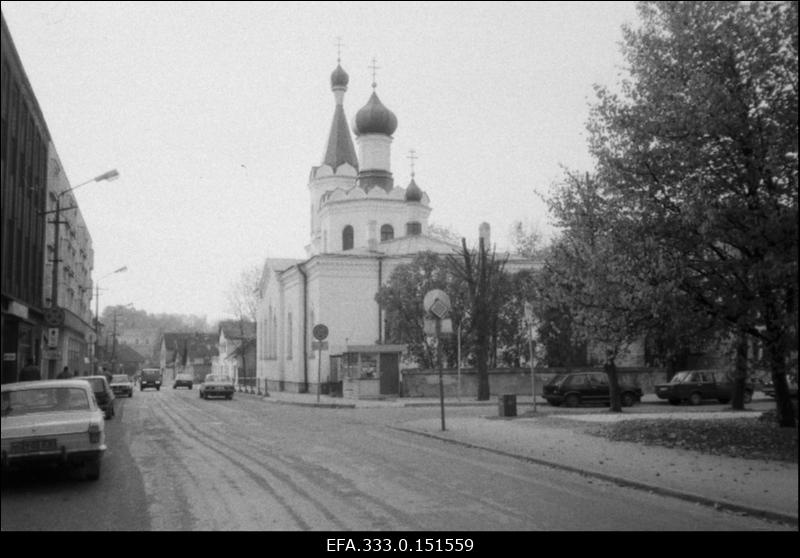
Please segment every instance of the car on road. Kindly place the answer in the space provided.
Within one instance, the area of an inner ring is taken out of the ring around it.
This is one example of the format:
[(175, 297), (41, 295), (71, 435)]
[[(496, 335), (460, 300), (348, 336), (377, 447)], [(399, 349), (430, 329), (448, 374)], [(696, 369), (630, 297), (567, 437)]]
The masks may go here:
[[(585, 403), (610, 403), (610, 388), (606, 372), (576, 372), (559, 374), (543, 386), (543, 396), (550, 405), (557, 406), (564, 405), (570, 407), (576, 407)], [(622, 406), (631, 406), (640, 401), (643, 395), (642, 389), (637, 386), (620, 383), (620, 397)]]
[(105, 375), (97, 375), (95, 376), (87, 376), (78, 378), (87, 381), (91, 385), (98, 405), (104, 411), (106, 420), (115, 417), (115, 411), (114, 406), (115, 396)]
[(125, 395), (128, 397), (132, 397), (134, 389), (133, 383), (130, 379), (127, 374), (119, 374), (117, 375), (113, 375), (111, 379), (110, 386), (115, 396), (120, 396)]
[[(789, 390), (789, 394), (790, 398), (798, 399), (798, 379), (796, 374), (787, 374), (787, 383)], [(775, 389), (771, 378), (768, 377), (763, 380), (763, 386), (762, 390), (764, 394), (775, 399)]]
[(106, 450), (105, 437), (104, 412), (98, 405), (90, 384), (82, 379), (48, 380), (2, 384), (2, 409), (0, 422), (3, 469), (23, 469), (44, 464), (51, 464), (82, 467), (85, 478), (96, 481), (100, 475), (101, 458)]
[(143, 368), (140, 373), (139, 377), (140, 389), (142, 392), (147, 387), (152, 387), (159, 391), (162, 383), (162, 371), (158, 368)]
[(205, 378), (199, 389), (200, 398), (206, 399), (210, 397), (224, 397), (227, 399), (232, 399), (235, 390), (232, 378), (228, 376), (219, 374), (208, 374)]
[[(716, 400), (720, 403), (725, 404), (732, 400), (734, 383), (727, 371), (720, 369), (705, 369), (701, 370), (693, 370), (679, 371), (666, 383), (654, 384), (654, 390), (658, 398), (666, 400), (671, 404), (678, 405), (687, 400), (692, 405), (698, 405), (707, 400)], [(750, 381), (745, 384), (744, 403), (751, 403), (754, 387)]]
[(186, 387), (191, 390), (193, 387), (193, 375), (189, 374), (179, 374), (175, 377), (173, 385), (173, 389), (177, 389), (179, 387)]

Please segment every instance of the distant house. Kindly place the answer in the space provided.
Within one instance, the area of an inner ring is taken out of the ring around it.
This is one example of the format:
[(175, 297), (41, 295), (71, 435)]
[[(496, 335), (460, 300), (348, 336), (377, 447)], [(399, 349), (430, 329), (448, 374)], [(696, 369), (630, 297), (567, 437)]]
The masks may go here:
[(200, 382), (212, 371), (212, 363), (218, 355), (217, 344), (218, 339), (216, 334), (196, 333), (164, 333), (161, 338), (159, 357), (159, 365), (164, 374), (164, 383), (169, 382), (178, 374), (184, 373), (193, 375), (195, 381)]
[(114, 373), (123, 373), (132, 376), (140, 369), (147, 360), (146, 358), (133, 348), (125, 344), (118, 344), (116, 348), (116, 353), (114, 359), (112, 359), (112, 367), (108, 369)]
[(220, 323), (218, 330), (218, 341), (217, 345), (218, 355), (213, 361), (212, 368), (213, 372), (222, 374), (232, 377), (235, 383), (247, 384), (247, 381), (239, 382), (246, 378), (255, 378), (256, 356), (250, 356), (246, 346), (255, 341), (256, 335), (256, 322), (233, 320), (228, 320)]

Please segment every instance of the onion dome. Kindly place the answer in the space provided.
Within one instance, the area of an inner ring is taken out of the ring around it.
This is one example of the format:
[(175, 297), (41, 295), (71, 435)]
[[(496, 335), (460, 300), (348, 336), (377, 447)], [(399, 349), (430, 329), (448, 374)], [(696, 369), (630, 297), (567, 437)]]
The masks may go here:
[(406, 189), (405, 196), (405, 201), (416, 202), (421, 201), (423, 193), (416, 183), (412, 177), (411, 181)]
[(337, 65), (336, 69), (332, 72), (331, 77), (331, 85), (332, 89), (339, 87), (346, 88), (349, 82), (349, 78), (348, 74), (344, 71), (341, 65)]
[(393, 112), (384, 106), (379, 99), (374, 90), (368, 102), (368, 103), (358, 111), (355, 118), (353, 130), (356, 135), (373, 134), (380, 134), (392, 136), (397, 127), (397, 119)]

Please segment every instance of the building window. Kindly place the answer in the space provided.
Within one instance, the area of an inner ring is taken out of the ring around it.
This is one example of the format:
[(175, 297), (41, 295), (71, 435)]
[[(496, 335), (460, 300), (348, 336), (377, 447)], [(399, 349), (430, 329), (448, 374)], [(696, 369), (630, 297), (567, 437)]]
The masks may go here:
[(394, 237), (394, 231), (392, 225), (386, 224), (381, 227), (380, 232), (381, 238), (381, 242), (392, 240)]
[(353, 248), (354, 238), (353, 227), (349, 225), (344, 227), (342, 234), (342, 250), (349, 250)]
[(420, 235), (422, 231), (421, 227), (421, 223), (414, 221), (407, 223), (406, 228), (406, 236), (416, 235)]

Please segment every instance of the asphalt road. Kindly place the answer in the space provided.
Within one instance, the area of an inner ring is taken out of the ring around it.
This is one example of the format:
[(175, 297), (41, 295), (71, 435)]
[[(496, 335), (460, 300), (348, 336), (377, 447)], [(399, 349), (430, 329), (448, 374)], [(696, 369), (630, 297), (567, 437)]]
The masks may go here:
[[(199, 399), (197, 390), (136, 391), (133, 398), (117, 400), (117, 417), (107, 422), (109, 450), (98, 482), (80, 481), (61, 471), (4, 475), (2, 485), (2, 530), (110, 531), (448, 531), (776, 530), (773, 524), (541, 466), (478, 449), (462, 447), (400, 431), (387, 426), (427, 416), (439, 416), (437, 408), (335, 409), (272, 405), (238, 394), (233, 401)], [(475, 407), (448, 411), (452, 413), (476, 413)]]

